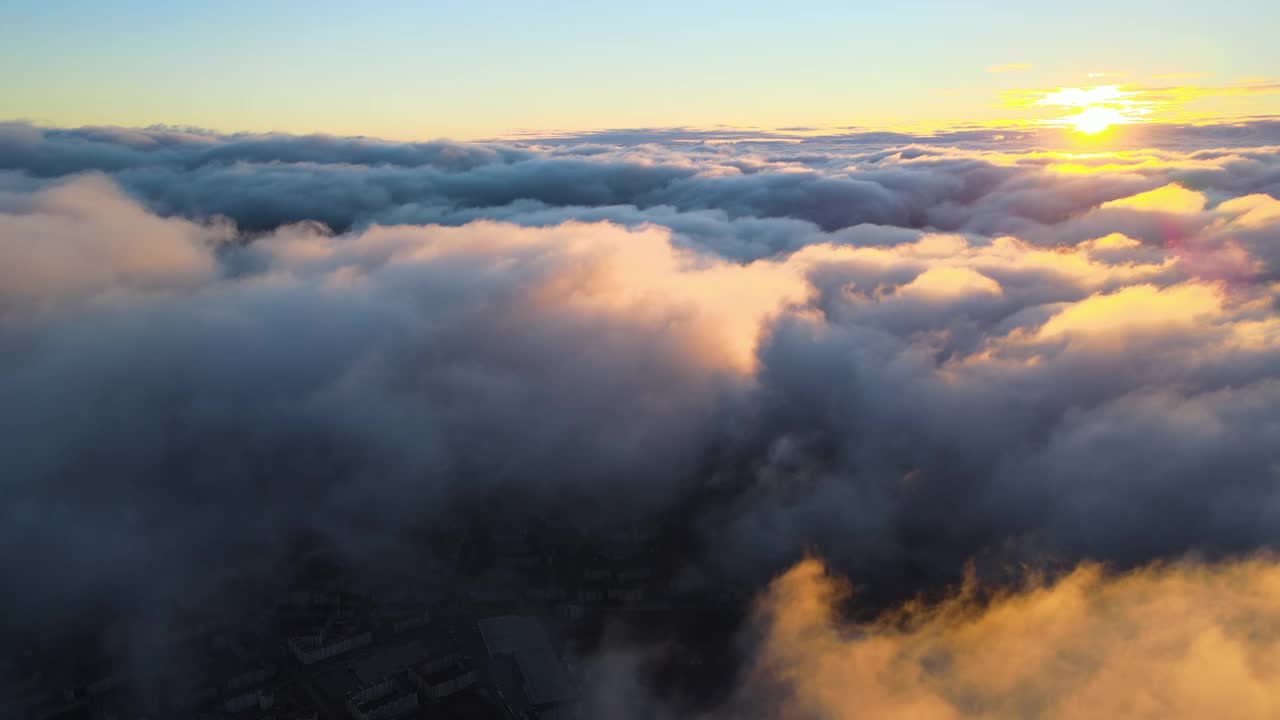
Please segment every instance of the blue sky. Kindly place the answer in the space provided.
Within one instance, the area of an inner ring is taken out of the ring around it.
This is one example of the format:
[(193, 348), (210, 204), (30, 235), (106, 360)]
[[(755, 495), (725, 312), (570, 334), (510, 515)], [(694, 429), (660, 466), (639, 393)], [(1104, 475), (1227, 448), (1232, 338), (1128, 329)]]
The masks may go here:
[[(1273, 81), (1280, 72), (1280, 47), (1272, 40), (1280, 13), (1271, 2), (1018, 2), (676, 2), (662, 0), (624, 5), (561, 0), (540, 3), (487, 0), (465, 3), (289, 1), (105, 2), (8, 0), (0, 11), (0, 91), (6, 99), (3, 117), (52, 124), (188, 124), (227, 130), (321, 131), (404, 137), (438, 136), (477, 137), (520, 129), (547, 130), (670, 125), (853, 125), (879, 127), (924, 123), (989, 122), (1019, 117), (1001, 104), (1001, 91), (1102, 83), (1215, 86)], [(1275, 96), (1267, 95), (1225, 110), (1223, 114), (1253, 114), (1275, 110)], [(1018, 63), (1031, 67), (993, 74), (988, 67)]]

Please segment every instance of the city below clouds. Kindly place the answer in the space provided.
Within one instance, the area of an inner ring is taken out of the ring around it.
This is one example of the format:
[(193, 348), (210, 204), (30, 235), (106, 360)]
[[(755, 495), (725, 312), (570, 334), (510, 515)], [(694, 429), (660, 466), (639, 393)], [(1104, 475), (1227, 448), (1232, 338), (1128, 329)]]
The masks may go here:
[[(461, 143), (105, 127), (0, 126), (0, 556), (12, 588), (0, 626), (58, 636), (102, 619), (162, 633), (176, 607), (236, 607), (247, 587), (267, 585), (299, 538), (319, 537), (380, 584), (437, 561), (414, 543), (415, 533), (491, 515), (602, 538), (636, 525), (664, 528), (681, 586), (740, 591), (739, 665), (714, 700), (691, 706), (642, 670), (678, 643), (606, 642), (582, 660), (585, 717), (1266, 718), (1280, 714), (1280, 567), (1272, 554), (1280, 535), (1280, 122), (1256, 121), (1132, 127), (1097, 145), (1056, 128), (961, 128), (934, 133), (628, 129)], [(136, 631), (115, 650), (140, 677), (154, 664)]]

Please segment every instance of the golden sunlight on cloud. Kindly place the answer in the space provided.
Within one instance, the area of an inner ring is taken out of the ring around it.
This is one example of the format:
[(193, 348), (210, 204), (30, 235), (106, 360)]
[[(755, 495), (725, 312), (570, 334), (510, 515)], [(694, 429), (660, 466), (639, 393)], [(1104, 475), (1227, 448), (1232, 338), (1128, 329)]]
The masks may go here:
[(1121, 233), (1112, 233), (1105, 236), (1079, 243), (1078, 247), (1094, 252), (1103, 252), (1117, 250), (1129, 250), (1141, 247), (1140, 242)]
[(1125, 257), (1124, 261), (1113, 264), (1107, 256), (1116, 254), (1137, 255), (1140, 248), (1136, 242), (1121, 248), (1119, 240), (1086, 241), (1075, 248), (1041, 248), (1011, 236), (997, 237), (989, 243), (971, 243), (962, 236), (947, 234), (929, 234), (912, 243), (907, 243), (890, 248), (814, 245), (797, 252), (787, 263), (805, 272), (824, 265), (843, 267), (855, 272), (885, 275), (902, 270), (914, 270), (918, 275), (898, 292), (914, 285), (917, 292), (930, 291), (937, 299), (941, 288), (962, 289), (971, 294), (1000, 294), (1002, 277), (1035, 276), (1054, 279), (1074, 287), (1084, 294), (1119, 284), (1139, 284), (1152, 281), (1173, 266), (1174, 259), (1169, 257)]
[(1233, 226), (1252, 229), (1266, 226), (1280, 220), (1280, 201), (1266, 194), (1254, 194), (1228, 200), (1218, 205), (1216, 209), (1220, 212), (1236, 216), (1231, 221)]
[(383, 256), (398, 264), (453, 262), (484, 265), (489, 275), (509, 274), (527, 277), (529, 309), (564, 310), (588, 316), (604, 315), (616, 321), (643, 327), (663, 327), (686, 341), (685, 345), (705, 366), (748, 373), (756, 367), (756, 347), (768, 321), (789, 304), (803, 302), (812, 291), (797, 269), (782, 263), (761, 260), (744, 265), (698, 255), (670, 244), (670, 230), (655, 226), (631, 229), (608, 223), (567, 222), (550, 228), (529, 228), (491, 221), (477, 221), (464, 226), (374, 226), (355, 237), (325, 237), (304, 228), (300, 239), (297, 227), (284, 229), (264, 244), (279, 257), (302, 263), (313, 257), (332, 258), (349, 252), (352, 258)]
[(1185, 283), (1163, 289), (1149, 284), (1126, 287), (1111, 294), (1098, 294), (1071, 305), (1051, 318), (1040, 329), (1039, 335), (1043, 340), (1067, 336), (1089, 336), (1114, 337), (1117, 333), (1193, 326), (1204, 319), (1221, 315), (1223, 302), (1220, 291), (1212, 285)]
[(1178, 184), (1174, 183), (1147, 192), (1107, 202), (1101, 205), (1101, 209), (1122, 209), (1179, 214), (1194, 214), (1202, 211), (1206, 204), (1205, 194), (1190, 190)]
[(1210, 565), (1182, 561), (1113, 576), (1097, 565), (1085, 564), (1055, 582), (1033, 581), (985, 602), (972, 579), (953, 596), (937, 604), (914, 602), (866, 623), (845, 622), (838, 611), (851, 592), (847, 583), (828, 575), (819, 560), (805, 560), (773, 582), (758, 605), (757, 616), (764, 629), (763, 644), (752, 671), (759, 686), (781, 686), (786, 717), (941, 720), (1024, 718), (1039, 720), (1090, 720), (1097, 717), (1184, 720), (1224, 717), (1246, 720), (1278, 717), (1280, 699), (1280, 566), (1270, 556)]
[(1083, 251), (1093, 260), (1115, 266), (1132, 266), (1136, 264), (1159, 265), (1165, 261), (1173, 262), (1164, 254), (1162, 249), (1144, 246), (1142, 242), (1118, 232), (1076, 243), (1075, 250), (1079, 252)]
[(1047, 93), (1040, 99), (1039, 104), (1051, 106), (1068, 107), (1090, 107), (1102, 104), (1119, 102), (1138, 93), (1122, 91), (1121, 86), (1109, 85), (1107, 86), (1096, 86), (1088, 88), (1063, 88)]
[(970, 268), (941, 266), (928, 269), (910, 282), (900, 288), (898, 294), (903, 297), (930, 300), (943, 300), (976, 295), (988, 295), (997, 296), (1003, 294), (1000, 284), (988, 277)]
[[(1267, 97), (1280, 93), (1280, 82), (1269, 78), (1249, 78), (1225, 85), (1130, 85), (1113, 84), (1010, 91), (1005, 93), (1005, 105), (1028, 111), (1056, 111), (1069, 113), (1033, 120), (1037, 124), (1072, 129), (1084, 135), (1095, 135), (1117, 125), (1156, 122), (1196, 122), (1208, 119), (1247, 115), (1243, 103), (1252, 104), (1251, 114), (1267, 114)], [(1089, 79), (1096, 80), (1112, 73), (1088, 73)], [(1155, 80), (1167, 80), (1191, 76), (1156, 76)]]
[(1166, 104), (1180, 104), (1208, 98), (1244, 98), (1280, 94), (1280, 82), (1270, 78), (1243, 78), (1233, 83), (1219, 86), (1200, 86), (1192, 85), (1148, 88), (1138, 91), (1153, 103)]

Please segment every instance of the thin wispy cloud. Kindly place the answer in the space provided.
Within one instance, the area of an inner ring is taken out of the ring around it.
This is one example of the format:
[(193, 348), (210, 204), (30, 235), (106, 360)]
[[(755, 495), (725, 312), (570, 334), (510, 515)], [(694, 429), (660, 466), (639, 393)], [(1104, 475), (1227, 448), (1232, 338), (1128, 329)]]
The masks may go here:
[[(1098, 132), (1112, 126), (1137, 123), (1171, 123), (1195, 121), (1211, 122), (1215, 116), (1214, 111), (1205, 109), (1204, 100), (1233, 100), (1247, 102), (1255, 99), (1280, 94), (1280, 84), (1264, 79), (1255, 79), (1251, 81), (1221, 85), (1181, 85), (1101, 84), (1045, 89), (1010, 90), (1001, 92), (1002, 105), (1007, 108), (1027, 111), (1027, 121), (1063, 127), (1089, 128), (1090, 132)], [(1055, 109), (1071, 110), (1071, 114), (1044, 116), (1040, 111), (1051, 112)]]

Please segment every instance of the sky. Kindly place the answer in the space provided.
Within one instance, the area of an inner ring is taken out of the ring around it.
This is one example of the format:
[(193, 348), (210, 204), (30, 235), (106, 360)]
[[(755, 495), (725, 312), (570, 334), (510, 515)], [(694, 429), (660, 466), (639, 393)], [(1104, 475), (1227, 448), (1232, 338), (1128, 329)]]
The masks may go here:
[(1280, 49), (1272, 39), (1280, 14), (1274, 3), (1169, 1), (1041, 3), (993, 1), (962, 3), (927, 0), (908, 2), (679, 2), (668, 0), (629, 4), (575, 1), (380, 2), (358, 5), (330, 0), (269, 2), (124, 0), (117, 2), (10, 0), (0, 10), (0, 87), (5, 117), (49, 125), (183, 125), (230, 131), (319, 132), (404, 139), (471, 139), (517, 133), (632, 127), (710, 126), (915, 128), (972, 123), (1020, 123), (1054, 118), (1052, 109), (1034, 105), (1036, 95), (1061, 87), (1191, 88), (1146, 116), (1146, 120), (1236, 117), (1280, 112)]
[[(0, 13), (0, 574), (22, 591), (0, 599), (0, 643), (28, 662), (0, 663), (0, 716), (29, 716), (28, 665), (81, 657), (109, 664), (121, 702), (175, 706), (213, 660), (175, 628), (220, 627), (268, 647), (280, 596), (313, 580), (299, 556), (323, 547), (348, 571), (340, 606), (365, 609), (476, 589), (524, 612), (578, 615), (614, 568), (599, 641), (572, 650), (584, 716), (612, 720), (771, 718), (1270, 720), (1280, 716), (1280, 199), (1280, 11), (1263, 2), (889, 3), (595, 3), (77, 2), (8, 1)], [(649, 623), (612, 610), (638, 597), (689, 622)], [(545, 538), (568, 553), (548, 566), (524, 561)], [(513, 540), (514, 560), (458, 565)]]

